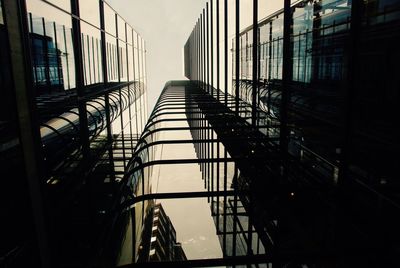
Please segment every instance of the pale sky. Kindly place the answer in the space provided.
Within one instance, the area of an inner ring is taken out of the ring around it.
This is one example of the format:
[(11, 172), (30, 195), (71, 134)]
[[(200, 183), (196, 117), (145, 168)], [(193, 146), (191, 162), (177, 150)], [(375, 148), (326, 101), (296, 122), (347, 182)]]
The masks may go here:
[[(191, 32), (207, 1), (201, 0), (108, 0), (108, 2), (124, 19), (132, 25), (137, 32), (146, 40), (147, 50), (147, 81), (149, 108), (149, 114), (166, 82), (170, 80), (185, 79), (183, 73), (183, 48)], [(259, 19), (261, 19), (282, 7), (283, 0), (259, 0)], [(252, 22), (252, 0), (241, 0), (241, 29), (249, 26)], [(232, 14), (234, 12), (235, 0), (228, 0), (229, 6), (229, 48), (231, 45), (231, 41), (234, 31), (234, 22)], [(222, 14), (220, 14), (220, 26), (221, 36), (223, 33), (223, 19)], [(223, 0), (220, 0), (220, 9), (223, 13)], [(231, 64), (231, 57), (229, 57), (228, 67), (230, 68)], [(223, 49), (223, 38), (221, 37), (221, 44), (220, 48)], [(230, 69), (227, 73), (232, 73)]]
[(170, 80), (179, 80), (184, 79), (183, 72), (183, 66), (182, 49), (189, 35), (193, 28), (195, 21), (205, 5), (206, 0), (109, 0), (108, 3), (128, 22), (132, 25), (137, 32), (146, 40), (147, 52), (147, 83), (149, 107), (149, 114), (166, 82)]

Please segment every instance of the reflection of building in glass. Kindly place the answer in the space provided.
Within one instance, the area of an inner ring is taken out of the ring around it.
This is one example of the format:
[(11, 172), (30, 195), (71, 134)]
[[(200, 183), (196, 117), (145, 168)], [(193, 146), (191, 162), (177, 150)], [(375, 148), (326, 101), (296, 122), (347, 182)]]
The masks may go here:
[(34, 83), (36, 87), (44, 86), (48, 89), (55, 87), (63, 87), (62, 67), (61, 62), (61, 58), (60, 51), (54, 47), (54, 42), (50, 37), (42, 36), (35, 34), (30, 34), (32, 53), (33, 71), (33, 75)]
[(176, 236), (176, 232), (169, 217), (166, 215), (161, 203), (154, 205), (148, 217), (149, 222), (145, 225), (144, 236), (146, 236), (145, 240), (145, 244), (142, 245), (139, 254), (139, 262), (156, 261), (183, 261), (187, 259), (180, 243), (177, 243)]

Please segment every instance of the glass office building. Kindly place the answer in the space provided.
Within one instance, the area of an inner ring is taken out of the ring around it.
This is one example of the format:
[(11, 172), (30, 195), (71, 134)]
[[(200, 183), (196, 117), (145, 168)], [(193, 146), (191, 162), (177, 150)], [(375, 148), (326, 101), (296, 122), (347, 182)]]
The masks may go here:
[[(212, 206), (216, 214), (223, 212), (223, 228), (220, 237), (225, 256), (247, 256), (248, 264), (262, 264), (268, 267), (367, 267), (394, 266), (397, 261), (394, 253), (399, 246), (398, 217), (399, 213), (395, 154), (399, 148), (395, 129), (397, 100), (399, 100), (398, 61), (400, 1), (339, 1), (284, 1), (284, 8), (264, 17), (258, 17), (260, 1), (249, 1), (252, 10), (251, 14), (242, 14), (242, 2), (212, 1), (206, 6), (185, 46), (185, 73), (199, 92), (208, 98), (207, 104), (203, 104), (204, 123), (200, 123), (201, 130), (191, 131), (204, 140), (198, 147), (198, 154), (207, 159), (221, 158), (208, 141), (214, 130), (222, 141), (235, 165), (228, 174), (235, 174), (225, 190), (230, 190), (238, 194)], [(209, 192), (215, 190), (215, 168), (206, 163), (203, 170)], [(243, 29), (239, 23), (251, 15), (253, 24)], [(220, 105), (225, 107), (224, 111), (219, 110)]]
[(399, 94), (400, 0), (351, 1), (339, 0), (283, 0), (282, 9), (260, 16), (268, 1), (211, 0), (207, 2), (184, 46), (184, 71), (188, 81), (167, 81), (151, 113), (147, 114), (147, 99), (146, 45), (140, 35), (103, 0), (0, 0), (0, 82), (3, 101), (0, 114), (1, 200), (7, 218), (1, 232), (1, 263), (8, 267), (32, 266), (51, 267), (296, 267), (309, 268), (354, 267), (397, 267), (400, 244), (399, 220), (400, 208), (396, 168), (399, 145), (395, 124)]
[(0, 184), (4, 226), (1, 231), (1, 263), (8, 267), (32, 266), (37, 267), (85, 267), (99, 264), (107, 266), (117, 264), (123, 242), (122, 235), (126, 230), (125, 221), (115, 207), (121, 181), (132, 157), (137, 142), (147, 120), (146, 55), (146, 43), (138, 32), (104, 1), (43, 1), (39, 0), (19, 1), (1, 1), (0, 9), (0, 80), (2, 100), (1, 111), (1, 145)]

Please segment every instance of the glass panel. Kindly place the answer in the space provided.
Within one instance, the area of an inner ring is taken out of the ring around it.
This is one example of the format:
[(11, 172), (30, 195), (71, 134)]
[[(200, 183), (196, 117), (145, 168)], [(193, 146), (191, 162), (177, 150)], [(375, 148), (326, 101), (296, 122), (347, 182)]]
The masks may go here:
[(62, 33), (64, 36), (64, 41), (65, 59), (66, 65), (62, 65), (66, 67), (64, 68), (63, 69), (63, 73), (67, 73), (68, 83), (68, 88), (71, 89), (76, 87), (75, 70), (75, 62), (73, 46), (72, 39), (73, 41), (72, 34), (72, 30), (71, 28), (67, 28), (64, 26), (62, 26)]
[(272, 21), (272, 28), (271, 45), (272, 49), (271, 54), (271, 79), (282, 79), (282, 74), (283, 40), (283, 14), (280, 14), (277, 18)]
[(127, 43), (131, 45), (133, 44), (132, 41), (132, 33), (133, 29), (128, 25), (130, 24), (127, 24), (127, 35), (126, 40), (127, 38)]
[(114, 82), (118, 81), (118, 69), (117, 52), (116, 41), (115, 37), (109, 36), (111, 35), (106, 34), (106, 53), (107, 61), (108, 77), (108, 81), (110, 82)]
[(4, 24), (3, 14), (2, 1), (0, 1), (0, 24)]
[(43, 19), (42, 17), (38, 17), (31, 14), (30, 21), (31, 19), (31, 25), (32, 33), (34, 33), (43, 36), (44, 34), (44, 30)]
[(104, 3), (104, 12), (105, 28), (106, 32), (115, 37), (116, 35), (116, 30), (115, 17), (115, 13), (111, 7), (105, 2)]
[(98, 0), (79, 0), (79, 5), (80, 15), (81, 19), (82, 19), (95, 26), (99, 28), (100, 26), (99, 2)]
[(75, 84), (74, 79), (75, 75), (74, 70), (74, 62), (71, 38), (71, 29), (66, 28), (66, 27), (33, 15), (30, 12), (28, 20), (31, 31), (30, 36), (32, 47), (32, 52), (33, 70), (34, 82), (40, 93), (46, 88), (46, 91), (51, 90), (68, 89), (73, 88)]
[(303, 5), (298, 5), (295, 9), (293, 16), (293, 80), (296, 81), (306, 82), (310, 82), (311, 78), (311, 71), (312, 55), (311, 55), (313, 40), (313, 17), (314, 13), (313, 8), (313, 4), (310, 2)]
[[(44, 17), (48, 21), (53, 21), (60, 25), (64, 25), (69, 28), (72, 28), (72, 22), (69, 11), (69, 5), (68, 0), (57, 0), (52, 1), (56, 4), (56, 7), (59, 3), (63, 8), (68, 8), (67, 12), (62, 9), (56, 8), (51, 6), (45, 2), (40, 0), (30, 0), (26, 1), (27, 9), (28, 13), (32, 13), (36, 17)], [(40, 32), (32, 31), (36, 33)], [(42, 32), (39, 34), (43, 34)]]
[(133, 36), (134, 42), (134, 56), (133, 54), (134, 60), (134, 68), (135, 72), (134, 73), (134, 77), (135, 81), (138, 81), (139, 79), (139, 60), (138, 43), (138, 36), (136, 32), (135, 31)]
[(125, 28), (125, 21), (119, 16), (117, 16), (118, 26), (118, 36), (120, 40), (124, 42), (126, 41)]
[(129, 81), (134, 81), (134, 72), (133, 55), (133, 46), (129, 45), (128, 46), (127, 65), (129, 69)]
[(46, 0), (51, 3), (52, 3), (58, 7), (64, 10), (65, 11), (70, 13), (71, 11), (71, 5), (70, 7), (71, 0)]
[(100, 35), (100, 31), (96, 28), (82, 21), (81, 20), (82, 42), (82, 48), (84, 69), (85, 79), (85, 85), (89, 85), (99, 83), (103, 81), (102, 77), (101, 56)]

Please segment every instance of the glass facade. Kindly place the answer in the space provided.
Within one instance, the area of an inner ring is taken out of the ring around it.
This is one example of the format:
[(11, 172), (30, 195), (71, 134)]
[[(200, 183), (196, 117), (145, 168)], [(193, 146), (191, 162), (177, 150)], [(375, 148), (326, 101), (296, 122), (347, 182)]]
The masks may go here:
[[(399, 213), (397, 195), (384, 185), (396, 185), (397, 178), (393, 155), (398, 149), (394, 125), (397, 120), (394, 98), (399, 101), (393, 86), (398, 84), (393, 71), (399, 69), (392, 64), (398, 60), (398, 27), (400, 6), (398, 1), (323, 1), (285, 1), (285, 8), (263, 18), (258, 18), (257, 1), (253, 1), (253, 25), (243, 29), (240, 25), (249, 16), (238, 1), (228, 7), (235, 23), (228, 23), (220, 18), (219, 32), (222, 40), (230, 33), (235, 32), (232, 42), (232, 49), (209, 64), (206, 59), (219, 49), (221, 42), (208, 42), (208, 30), (216, 30), (205, 26), (215, 17), (202, 14), (185, 45), (185, 75), (203, 98), (197, 102), (201, 109), (200, 123), (191, 131), (194, 138), (200, 138), (203, 142), (195, 146), (200, 159), (211, 159), (201, 164), (206, 189), (213, 193), (220, 167), (215, 168), (212, 159), (219, 159), (222, 152), (216, 152), (210, 139), (215, 130), (233, 165), (226, 167), (227, 175), (223, 173), (225, 193), (231, 190), (238, 194), (210, 203), (225, 256), (246, 256), (246, 264), (255, 267), (261, 263), (266, 267), (317, 267), (366, 265), (370, 267), (378, 267), (394, 260), (391, 255), (386, 259), (378, 253), (374, 261), (364, 257), (341, 262), (341, 253), (336, 253), (345, 247), (353, 253), (375, 247), (377, 251), (399, 243), (399, 232), (389, 219)], [(208, 79), (216, 71), (232, 80), (232, 89), (225, 89), (218, 79)], [(225, 62), (219, 60), (230, 55), (232, 59), (232, 73)], [(211, 7), (211, 12), (225, 14), (225, 7)], [(319, 259), (324, 252), (337, 252), (330, 257)], [(286, 256), (275, 263), (274, 256)], [(362, 236), (348, 235), (357, 232)], [(375, 239), (366, 241), (363, 236)], [(262, 256), (264, 261), (260, 261), (256, 256)], [(300, 259), (307, 255), (309, 260)]]
[[(147, 96), (145, 54), (145, 41), (106, 1), (67, 0), (49, 1), (34, 0), (24, 1), (8, 1), (1, 1), (0, 34), (1, 92), (4, 104), (1, 109), (1, 177), (12, 176), (9, 180), (2, 180), (0, 188), (3, 204), (9, 203), (5, 208), (6, 214), (9, 218), (6, 229), (2, 230), (1, 256), (9, 255), (13, 267), (29, 263), (36, 267), (66, 267), (88, 263), (112, 241), (114, 246), (96, 262), (115, 265), (120, 257), (115, 244), (122, 243), (122, 230), (126, 227), (125, 214), (115, 210), (115, 205), (129, 195), (123, 190), (121, 196), (117, 190), (124, 177), (147, 118)], [(28, 216), (17, 213), (15, 207), (20, 207), (17, 211), (25, 211)], [(152, 202), (145, 207), (149, 212), (152, 208)], [(11, 16), (3, 18), (3, 11)]]

